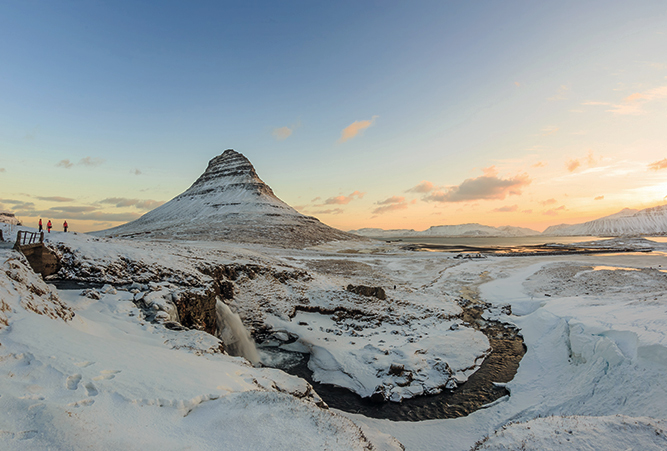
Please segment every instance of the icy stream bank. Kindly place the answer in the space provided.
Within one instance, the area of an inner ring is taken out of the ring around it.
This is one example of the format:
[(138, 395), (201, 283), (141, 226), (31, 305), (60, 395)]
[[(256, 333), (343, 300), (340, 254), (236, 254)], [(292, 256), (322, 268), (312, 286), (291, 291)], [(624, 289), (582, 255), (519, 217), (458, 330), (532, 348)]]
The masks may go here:
[[(346, 388), (318, 381), (310, 367), (313, 357), (308, 353), (284, 350), (274, 342), (274, 346), (260, 348), (264, 363), (305, 379), (312, 385), (315, 390), (330, 407), (352, 413), (362, 414), (367, 417), (388, 419), (395, 421), (418, 421), (461, 417), (469, 414), (501, 398), (510, 394), (503, 383), (511, 381), (525, 352), (523, 340), (517, 328), (501, 322), (483, 320), (482, 315), (485, 311), (484, 306), (468, 304), (463, 310), (460, 320), (472, 325), (485, 334), (489, 341), (492, 350), (485, 358), (479, 368), (457, 387), (446, 388), (434, 393), (403, 399), (399, 403), (362, 397)], [(293, 337), (284, 348), (301, 349)]]

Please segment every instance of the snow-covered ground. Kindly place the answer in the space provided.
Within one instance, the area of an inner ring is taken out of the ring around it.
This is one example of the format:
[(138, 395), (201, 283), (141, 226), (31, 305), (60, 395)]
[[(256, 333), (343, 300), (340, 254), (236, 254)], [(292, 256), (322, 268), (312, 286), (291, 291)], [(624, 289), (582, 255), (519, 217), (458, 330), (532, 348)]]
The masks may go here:
[[(476, 441), (511, 422), (528, 421), (537, 417), (568, 415), (578, 415), (592, 437), (618, 425), (620, 434), (624, 427), (603, 417), (620, 414), (630, 417), (652, 417), (638, 421), (656, 424), (655, 419), (667, 419), (667, 380), (663, 377), (667, 364), (667, 287), (667, 254), (662, 251), (648, 254), (624, 254), (577, 256), (575, 262), (568, 256), (501, 258), (472, 261), (449, 271), (450, 279), (470, 278), (478, 275), (492, 280), (479, 286), (481, 298), (495, 304), (510, 303), (514, 314), (503, 318), (520, 326), (528, 350), (513, 381), (507, 384), (511, 396), (465, 418), (406, 424), (352, 416), (393, 434), (409, 449), (469, 449)], [(517, 434), (515, 443), (509, 449), (577, 449), (560, 443), (548, 428), (542, 428), (535, 439)], [(630, 435), (624, 441), (607, 441), (587, 449), (629, 449), (650, 449), (658, 439), (665, 447), (664, 436), (647, 440), (647, 434)]]
[(660, 451), (667, 448), (667, 421), (643, 417), (634, 418), (621, 415), (599, 417), (571, 416), (567, 417), (557, 416), (538, 418), (522, 423), (514, 423), (507, 425), (474, 448), (475, 451), (510, 450), (547, 450), (559, 449), (577, 451), (600, 450), (625, 450)]
[(321, 401), (304, 380), (271, 368), (253, 368), (243, 357), (232, 357), (216, 352), (220, 341), (201, 331), (171, 331), (160, 325), (148, 323), (132, 301), (133, 293), (113, 289), (101, 294), (99, 300), (80, 295), (81, 290), (57, 291), (28, 269), (25, 261), (14, 251), (1, 250), (0, 255), (0, 402), (0, 450), (85, 449), (342, 449), (399, 449), (394, 440), (369, 428), (365, 431), (343, 416), (316, 406)]
[[(99, 301), (80, 295), (80, 291), (57, 291), (28, 271), (12, 250), (0, 250), (2, 300), (7, 304), (0, 316), (0, 412), (0, 445), (1, 449), (79, 449), (100, 447), (134, 449), (149, 447), (171, 449), (261, 449), (271, 442), (271, 449), (350, 449), (375, 447), (383, 450), (398, 446), (389, 436), (395, 437), (408, 449), (469, 449), (489, 435), (479, 449), (660, 449), (667, 410), (667, 252), (658, 243), (655, 252), (456, 260), (451, 254), (409, 252), (387, 243), (338, 242), (301, 251), (215, 242), (147, 242), (98, 239), (74, 234), (53, 233), (47, 238), (69, 262), (61, 275), (116, 283), (153, 282), (153, 291), (179, 290), (213, 281), (202, 268), (236, 264), (233, 299), (226, 300), (250, 328), (268, 334), (279, 341), (296, 334), (300, 339), (286, 346), (312, 351), (311, 367), (316, 377), (369, 395), (380, 384), (394, 399), (460, 381), (481, 362), (489, 346), (485, 336), (460, 321), (460, 299), (513, 308), (491, 308), (483, 316), (519, 326), (528, 347), (515, 378), (506, 385), (511, 394), (464, 418), (412, 422), (381, 420), (317, 407), (318, 399), (305, 381), (273, 369), (251, 367), (242, 357), (232, 357), (216, 352), (217, 339), (199, 330), (175, 331), (147, 321), (126, 290), (101, 290)], [(385, 288), (387, 300), (346, 291), (347, 284)], [(565, 437), (592, 444), (572, 446)], [(447, 371), (437, 371), (436, 362), (446, 362)]]

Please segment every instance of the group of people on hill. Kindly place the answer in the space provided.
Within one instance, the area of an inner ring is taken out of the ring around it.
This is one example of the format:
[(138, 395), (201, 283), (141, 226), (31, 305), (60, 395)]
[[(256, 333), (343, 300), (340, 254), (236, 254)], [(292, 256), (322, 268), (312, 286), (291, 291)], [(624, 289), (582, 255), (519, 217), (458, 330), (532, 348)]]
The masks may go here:
[[(48, 220), (46, 227), (47, 228), (47, 232), (50, 233), (52, 228), (52, 224), (51, 220)], [(40, 217), (38, 224), (39, 228), (39, 232), (43, 232), (43, 225), (42, 220)], [(66, 220), (65, 220), (63, 224), (64, 233), (68, 231), (68, 224)]]

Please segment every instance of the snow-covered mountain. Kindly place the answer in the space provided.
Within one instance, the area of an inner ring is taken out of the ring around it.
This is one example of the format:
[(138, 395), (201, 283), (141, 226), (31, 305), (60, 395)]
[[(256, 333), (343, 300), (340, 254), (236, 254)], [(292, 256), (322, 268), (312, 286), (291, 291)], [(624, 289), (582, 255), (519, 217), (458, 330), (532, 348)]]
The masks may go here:
[(222, 154), (212, 159), (205, 171), (190, 188), (170, 201), (151, 211), (134, 221), (114, 228), (92, 233), (99, 236), (111, 236), (134, 237), (147, 235), (153, 238), (174, 238), (190, 240), (226, 240), (238, 242), (269, 244), (291, 247), (307, 246), (329, 241), (357, 239), (355, 236), (322, 224), (318, 219), (301, 214), (275, 196), (271, 188), (262, 181), (247, 157), (229, 148)]
[(566, 224), (562, 224), (549, 227), (543, 232), (543, 235), (556, 236), (612, 236), (635, 235), (656, 235), (667, 234), (667, 205), (657, 206), (658, 207), (648, 208), (640, 211), (626, 208), (617, 213), (591, 221), (574, 225)]
[(20, 223), (13, 213), (4, 212), (0, 212), (0, 221), (1, 223), (5, 223), (13, 225), (19, 225)]
[(510, 237), (529, 236), (540, 235), (538, 231), (526, 228), (509, 226), (493, 227), (475, 223), (470, 223), (466, 224), (433, 226), (426, 230), (422, 231), (416, 231), (413, 229), (396, 229), (386, 230), (378, 228), (366, 228), (349, 231), (352, 233), (363, 236), (384, 238), (401, 236), (404, 237), (414, 236), (443, 237)]

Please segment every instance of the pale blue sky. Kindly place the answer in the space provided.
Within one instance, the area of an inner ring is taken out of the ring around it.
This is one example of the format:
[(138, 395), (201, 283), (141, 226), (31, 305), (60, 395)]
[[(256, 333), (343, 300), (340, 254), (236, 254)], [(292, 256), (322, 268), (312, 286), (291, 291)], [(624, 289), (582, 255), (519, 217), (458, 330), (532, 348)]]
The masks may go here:
[[(667, 85), (667, 4), (663, 2), (245, 2), (55, 2), (2, 2), (0, 13), (0, 208), (16, 212), (28, 222), (39, 216), (68, 219), (82, 230), (106, 227), (145, 212), (150, 200), (164, 202), (186, 189), (204, 169), (209, 159), (230, 147), (245, 154), (281, 199), (343, 230), (367, 226), (424, 228), (430, 225), (473, 222), (541, 227), (560, 222), (576, 222), (623, 208), (653, 206), (667, 195), (667, 170), (646, 168), (667, 157), (667, 110), (661, 88)], [(405, 193), (423, 180), (433, 183), (435, 192), (446, 193), (493, 166), (491, 183), (528, 175), (517, 190), (464, 203), (435, 201), (428, 193)], [(356, 122), (370, 125), (342, 143), (342, 130)], [(636, 165), (633, 174), (613, 175), (630, 162)], [(120, 208), (102, 199), (127, 198)], [(610, 181), (598, 181), (602, 171)], [(349, 197), (355, 190), (366, 194)]]

